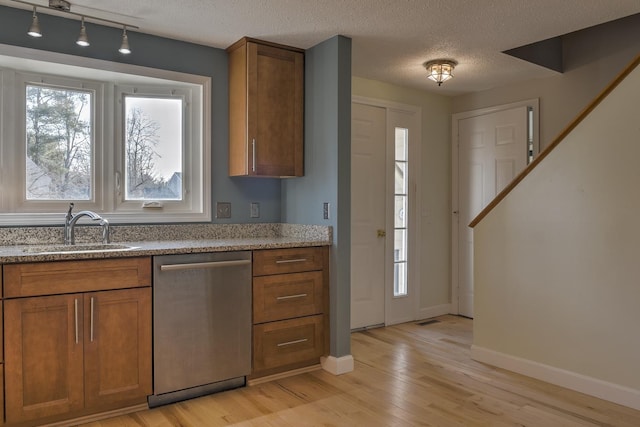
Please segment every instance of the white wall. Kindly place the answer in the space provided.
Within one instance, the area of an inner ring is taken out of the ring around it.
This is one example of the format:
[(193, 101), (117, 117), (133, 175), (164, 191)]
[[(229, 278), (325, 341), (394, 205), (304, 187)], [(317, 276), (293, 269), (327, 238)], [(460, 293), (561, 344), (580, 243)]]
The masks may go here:
[(475, 296), (474, 358), (640, 409), (640, 342), (637, 331), (640, 324), (640, 220), (640, 192), (637, 187), (640, 182), (640, 108), (640, 69), (636, 69), (510, 193), (474, 229)]
[(420, 240), (421, 244), (420, 297), (421, 317), (430, 317), (449, 312), (451, 271), (451, 245), (450, 238), (451, 216), (450, 210), (451, 202), (451, 151), (450, 147), (451, 99), (444, 96), (357, 77), (352, 77), (352, 95), (422, 107), (421, 179)]
[(564, 47), (563, 52), (565, 72), (554, 77), (529, 81), (455, 97), (452, 112), (457, 113), (536, 98), (540, 98), (540, 138), (541, 150), (550, 144), (584, 108), (594, 98), (630, 63), (640, 50), (640, 14), (639, 14), (563, 36)]

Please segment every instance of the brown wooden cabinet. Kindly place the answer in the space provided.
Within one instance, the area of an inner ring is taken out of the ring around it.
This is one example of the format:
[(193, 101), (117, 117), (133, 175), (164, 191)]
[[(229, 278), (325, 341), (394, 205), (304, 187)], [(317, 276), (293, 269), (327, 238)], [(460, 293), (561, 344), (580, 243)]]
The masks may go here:
[(2, 279), (1, 270), (2, 266), (0, 264), (0, 426), (4, 424), (4, 364), (3, 341), (3, 319), (4, 315), (3, 312), (2, 289)]
[[(7, 424), (22, 423), (33, 425), (92, 414), (146, 403), (146, 396), (152, 393), (151, 359), (151, 258), (132, 258), (130, 259), (94, 261), (70, 261), (46, 263), (20, 264), (4, 266), (5, 354), (5, 412)], [(79, 292), (75, 280), (69, 280), (69, 294), (46, 295), (52, 288), (61, 293), (65, 291), (64, 281), (83, 273), (92, 279), (86, 283), (91, 292)], [(129, 279), (128, 289), (119, 289), (121, 282), (118, 271), (140, 271)], [(40, 289), (41, 295), (32, 295), (35, 289)], [(91, 264), (91, 273), (87, 273), (87, 263)], [(26, 292), (30, 297), (15, 297)], [(49, 271), (48, 286), (44, 286)]]
[(4, 364), (0, 364), (0, 425), (4, 425)]
[(5, 312), (7, 328), (5, 333), (6, 363), (6, 421), (12, 423), (33, 420), (80, 411), (83, 407), (83, 334), (76, 329), (82, 325), (80, 318), (83, 309), (82, 294), (72, 294), (9, 300), (5, 301)]
[(328, 247), (301, 248), (266, 250), (254, 251), (253, 262), (253, 369), (251, 377), (256, 378), (318, 364), (322, 355), (329, 349), (327, 344), (328, 334)]
[(146, 402), (146, 397), (152, 393), (151, 320), (151, 287), (90, 293), (84, 296), (85, 310), (84, 315), (85, 347), (85, 406), (100, 409), (111, 409)]
[(248, 38), (243, 38), (228, 48), (229, 64), (229, 176), (291, 177), (303, 175), (304, 103), (304, 51), (299, 49)]

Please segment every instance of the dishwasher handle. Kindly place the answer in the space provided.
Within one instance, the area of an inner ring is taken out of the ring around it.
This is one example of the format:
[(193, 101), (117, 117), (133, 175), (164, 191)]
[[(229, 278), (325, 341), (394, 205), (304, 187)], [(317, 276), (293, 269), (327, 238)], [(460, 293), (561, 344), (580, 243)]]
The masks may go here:
[(161, 265), (160, 268), (161, 271), (173, 271), (184, 270), (205, 269), (209, 269), (229, 267), (247, 265), (251, 264), (251, 260), (230, 260), (226, 261), (219, 261), (205, 262), (191, 263), (169, 264)]

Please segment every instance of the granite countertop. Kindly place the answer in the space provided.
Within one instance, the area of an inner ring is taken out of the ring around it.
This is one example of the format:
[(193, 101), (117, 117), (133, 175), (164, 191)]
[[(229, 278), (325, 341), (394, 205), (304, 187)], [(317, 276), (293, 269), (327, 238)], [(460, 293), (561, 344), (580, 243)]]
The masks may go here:
[[(212, 252), (300, 247), (332, 245), (331, 226), (315, 226), (284, 224), (250, 224), (244, 225), (232, 224), (226, 225), (204, 224), (191, 225), (135, 226), (112, 227), (112, 243), (114, 247), (127, 246), (132, 249), (120, 250), (100, 250), (85, 252), (66, 252), (44, 253), (38, 251), (48, 246), (63, 247), (60, 237), (62, 232), (60, 227), (0, 229), (0, 264), (65, 260), (93, 259)], [(78, 250), (85, 249), (100, 242), (96, 227), (79, 227), (76, 236)]]

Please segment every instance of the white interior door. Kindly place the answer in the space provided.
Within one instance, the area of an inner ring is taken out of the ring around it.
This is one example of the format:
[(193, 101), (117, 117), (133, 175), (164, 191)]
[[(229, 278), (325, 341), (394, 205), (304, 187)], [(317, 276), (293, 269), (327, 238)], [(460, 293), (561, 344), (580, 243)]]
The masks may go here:
[(352, 179), (351, 224), (351, 328), (355, 329), (384, 324), (385, 318), (385, 237), (379, 236), (378, 229), (384, 234), (385, 226), (385, 188), (386, 112), (384, 108), (356, 103), (352, 103), (352, 145), (351, 174)]
[(466, 118), (458, 120), (458, 279), (458, 313), (473, 318), (473, 231), (468, 225), (526, 165), (528, 157), (528, 106), (524, 105), (512, 108)]

